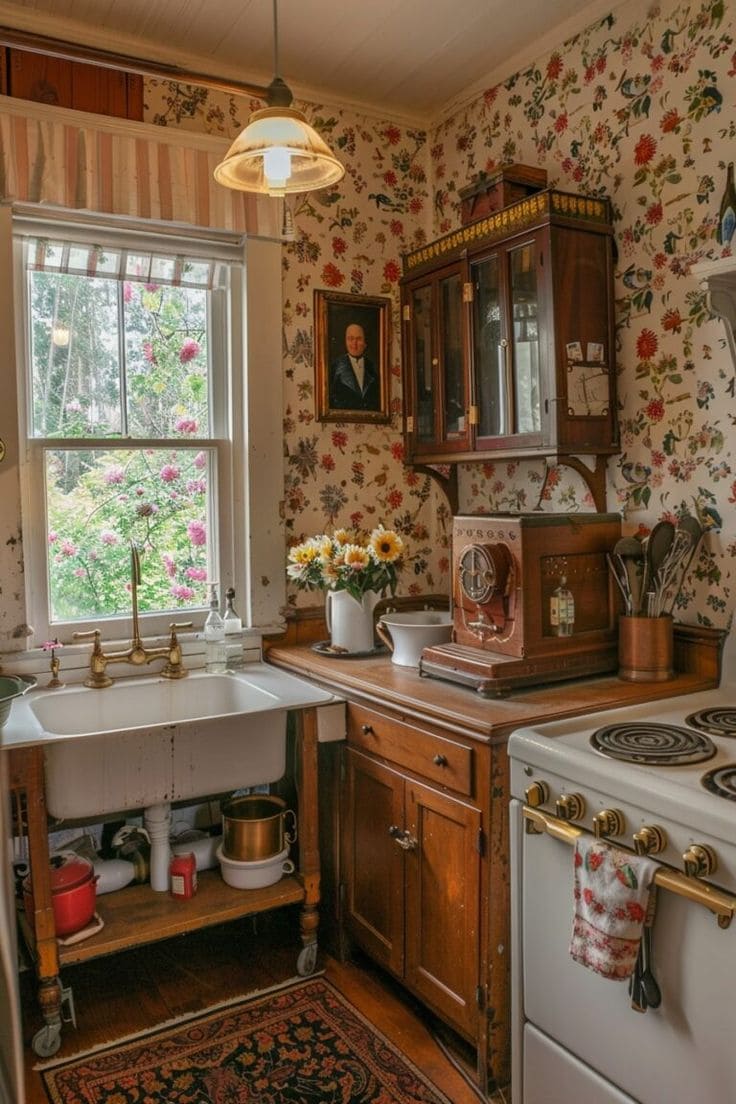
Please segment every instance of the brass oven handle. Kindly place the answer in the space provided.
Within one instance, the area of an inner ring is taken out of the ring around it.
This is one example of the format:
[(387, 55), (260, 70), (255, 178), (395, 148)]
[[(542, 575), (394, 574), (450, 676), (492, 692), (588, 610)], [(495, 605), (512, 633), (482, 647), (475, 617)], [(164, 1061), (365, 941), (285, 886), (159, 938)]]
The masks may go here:
[[(696, 879), (664, 867), (659, 867), (654, 876), (654, 885), (701, 905), (715, 914), (719, 928), (727, 929), (736, 911), (736, 897), (708, 885)], [(549, 815), (539, 810), (523, 806), (526, 833), (530, 835), (547, 834), (569, 845), (574, 845), (576, 841), (583, 833), (581, 829)]]

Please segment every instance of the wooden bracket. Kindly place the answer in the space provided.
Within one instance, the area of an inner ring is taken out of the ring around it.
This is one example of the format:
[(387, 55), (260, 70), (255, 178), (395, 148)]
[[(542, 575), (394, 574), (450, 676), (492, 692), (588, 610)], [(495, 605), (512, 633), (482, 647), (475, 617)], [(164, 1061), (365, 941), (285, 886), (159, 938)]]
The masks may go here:
[[(554, 465), (562, 465), (571, 468), (581, 476), (592, 495), (597, 513), (607, 513), (606, 496), (607, 456), (597, 455), (595, 459), (595, 468), (591, 469), (576, 456), (558, 455), (550, 458)], [(544, 492), (551, 467), (548, 462), (547, 470), (540, 498)]]
[[(416, 464), (411, 465), (415, 471), (428, 476), (440, 487), (447, 499), (451, 514), (455, 516), (459, 510), (459, 498), (457, 472), (457, 466), (454, 462), (439, 468), (428, 465)], [(447, 466), (447, 471), (442, 469)]]

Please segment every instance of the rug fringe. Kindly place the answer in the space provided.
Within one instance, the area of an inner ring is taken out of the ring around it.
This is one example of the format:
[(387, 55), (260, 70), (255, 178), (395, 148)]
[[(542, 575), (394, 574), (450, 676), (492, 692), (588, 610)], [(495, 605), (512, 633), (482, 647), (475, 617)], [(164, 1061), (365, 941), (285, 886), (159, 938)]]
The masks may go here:
[(325, 974), (325, 969), (318, 969), (306, 977), (294, 975), (284, 981), (265, 988), (250, 991), (162, 1022), (151, 1027), (100, 1043), (85, 1050), (61, 1056), (57, 1055), (47, 1061), (34, 1064), (34, 1071), (42, 1072), (51, 1070), (66, 1063), (88, 1057), (110, 1048), (138, 1040), (175, 1026), (243, 1002), (263, 997), (309, 981)]

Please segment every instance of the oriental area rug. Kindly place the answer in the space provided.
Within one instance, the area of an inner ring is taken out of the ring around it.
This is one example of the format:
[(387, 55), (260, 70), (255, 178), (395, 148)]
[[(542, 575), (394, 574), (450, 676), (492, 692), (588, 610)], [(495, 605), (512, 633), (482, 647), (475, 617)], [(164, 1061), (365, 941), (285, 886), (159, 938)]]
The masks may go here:
[(324, 978), (307, 979), (290, 988), (218, 1009), (186, 1022), (46, 1067), (41, 1075), (52, 1104), (330, 1104), (451, 1104), (448, 1098)]

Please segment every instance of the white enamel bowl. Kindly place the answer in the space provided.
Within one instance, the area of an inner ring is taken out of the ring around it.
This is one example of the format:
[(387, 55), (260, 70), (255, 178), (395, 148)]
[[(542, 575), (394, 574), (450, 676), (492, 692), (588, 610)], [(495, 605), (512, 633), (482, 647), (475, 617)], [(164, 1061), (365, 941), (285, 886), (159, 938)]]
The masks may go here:
[(417, 667), (424, 647), (450, 642), (453, 624), (450, 611), (434, 610), (423, 610), (400, 613), (391, 613), (381, 616), (377, 624), (377, 632), (392, 653), (392, 662), (397, 665)]
[(294, 873), (295, 865), (288, 857), (288, 847), (277, 854), (263, 860), (247, 861), (240, 861), (227, 858), (222, 853), (221, 845), (217, 850), (216, 854), (220, 864), (222, 879), (229, 885), (235, 888), (248, 889), (262, 888), (277, 883), (284, 874)]

